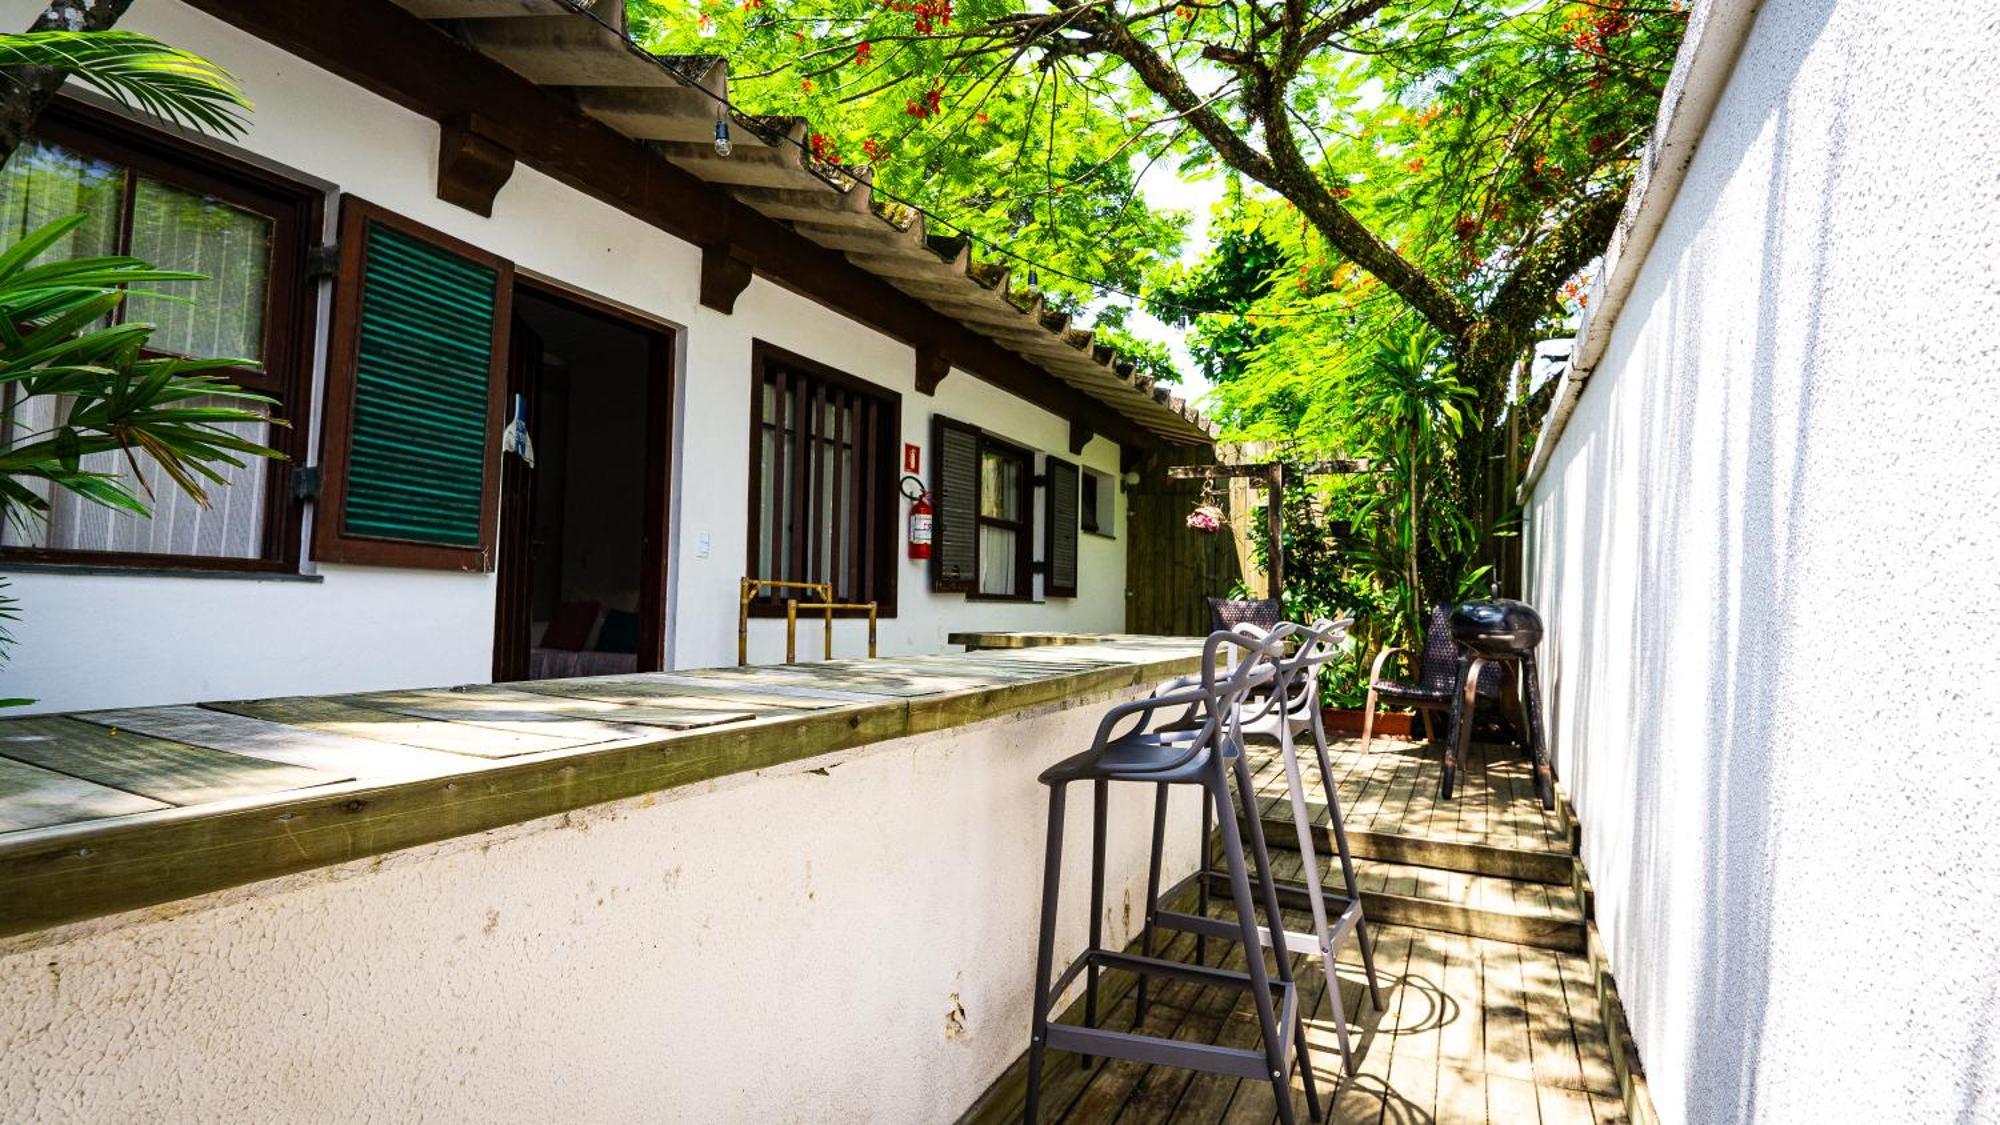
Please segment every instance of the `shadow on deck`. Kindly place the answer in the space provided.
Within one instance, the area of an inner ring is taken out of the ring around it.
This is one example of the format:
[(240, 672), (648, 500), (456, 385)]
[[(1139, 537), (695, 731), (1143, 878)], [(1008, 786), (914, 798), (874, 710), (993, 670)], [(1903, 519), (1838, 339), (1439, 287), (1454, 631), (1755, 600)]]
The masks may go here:
[[(1628, 1119), (1586, 949), (1585, 897), (1565, 809), (1544, 813), (1534, 799), (1529, 768), (1516, 749), (1475, 745), (1471, 776), (1458, 801), (1437, 800), (1438, 756), (1432, 745), (1378, 739), (1365, 755), (1353, 739), (1333, 743), (1335, 773), (1377, 954), (1386, 1010), (1368, 1004), (1358, 949), (1349, 941), (1340, 952), (1337, 987), (1329, 987), (1317, 959), (1295, 958), (1321, 1098), (1329, 1119), (1346, 1125), (1442, 1122), (1547, 1123), (1621, 1122)], [(1051, 1052), (1045, 1071), (1040, 1120), (1054, 1122), (1272, 1122), (1277, 1114), (1269, 1084), (1165, 1068)], [(1242, 993), (1166, 981), (1137, 1031), (1192, 1041), (1253, 1048), (1260, 1038), (1254, 1011)], [(1296, 873), (1301, 859), (1274, 749), (1252, 746), (1263, 815), (1280, 879)], [(1020, 1059), (963, 1115), (966, 1122), (1018, 1122), (1023, 1102), (1026, 1059)], [(1133, 1028), (1135, 1009), (1129, 974), (1106, 974), (1106, 1027)], [(1345, 1020), (1354, 1037), (1358, 1074), (1342, 1080), (1334, 1020)], [(1241, 968), (1242, 948), (1210, 941), (1206, 960)], [(1179, 933), (1164, 955), (1194, 961), (1194, 938)], [(1293, 1097), (1299, 1120), (1306, 1120), (1303, 1088), (1294, 1077)], [(1324, 834), (1328, 821), (1321, 790), (1314, 824)], [(1289, 917), (1290, 929), (1310, 928), (1303, 913)], [(1081, 1020), (1080, 998), (1063, 1019)]]

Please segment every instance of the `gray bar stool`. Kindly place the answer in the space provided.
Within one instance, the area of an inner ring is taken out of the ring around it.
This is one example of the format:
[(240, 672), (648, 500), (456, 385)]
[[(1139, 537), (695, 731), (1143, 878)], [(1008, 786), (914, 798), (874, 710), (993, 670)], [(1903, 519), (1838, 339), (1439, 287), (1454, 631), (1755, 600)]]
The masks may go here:
[[(1181, 690), (1115, 706), (1104, 715), (1090, 749), (1046, 769), (1039, 778), (1051, 792), (1024, 1121), (1035, 1123), (1045, 1051), (1053, 1049), (1271, 1082), (1281, 1122), (1293, 1125), (1295, 1117), (1289, 1083), (1293, 1065), (1300, 1067), (1311, 1120), (1321, 1118), (1298, 993), (1286, 955), (1276, 957), (1276, 980), (1272, 980), (1260, 950), (1279, 941), (1281, 917), (1256, 809), (1254, 789), (1237, 730), (1240, 705), (1253, 687), (1275, 682), (1282, 638), (1261, 639), (1222, 631), (1207, 638), (1199, 683)], [(1246, 973), (1108, 950), (1102, 940), (1104, 860), (1108, 790), (1110, 782), (1145, 782), (1157, 786), (1155, 854), (1169, 785), (1197, 785), (1222, 823), (1222, 848), (1237, 917), (1230, 934), (1260, 954), (1247, 957)], [(1248, 991), (1255, 1005), (1262, 1035), (1262, 1049), (1229, 1048), (1097, 1027), (1098, 974), (1104, 968), (1134, 971), (1143, 983), (1149, 975)], [(1058, 911), (1065, 792), (1069, 783), (1091, 781), (1094, 800), (1089, 946), (1052, 981), (1054, 938)], [(1230, 806), (1231, 773), (1250, 826), (1250, 844), (1272, 933), (1260, 936), (1244, 843)], [(1087, 974), (1084, 1025), (1053, 1023), (1051, 1008), (1080, 973)], [(1164, 731), (1153, 726), (1156, 715), (1178, 709), (1205, 715), (1190, 729)], [(1117, 734), (1120, 724), (1136, 716), (1136, 726)]]
[[(1284, 931), (1285, 953), (1320, 956), (1329, 988), (1338, 990), (1334, 951), (1351, 931), (1359, 946), (1374, 1008), (1384, 1010), (1351, 853), (1346, 836), (1320, 711), (1317, 681), (1319, 669), (1339, 655), (1351, 620), (1319, 621), (1311, 628), (1288, 622), (1267, 634), (1251, 625), (1238, 626), (1238, 631), (1261, 640), (1298, 644), (1291, 654), (1277, 659), (1276, 673), (1268, 688), (1260, 689), (1240, 707), (1242, 734), (1269, 736), (1279, 743), (1303, 869), (1303, 884), (1278, 884), (1267, 868), (1260, 869), (1266, 881), (1294, 900), (1304, 898), (1315, 923), (1311, 932)], [(1154, 926), (1197, 934), (1197, 960), (1204, 959), (1206, 936), (1233, 937), (1230, 924), (1207, 916), (1206, 887), (1216, 873), (1211, 864), (1210, 826), (1204, 818), (1202, 869), (1162, 893), (1159, 888), (1164, 830), (1164, 800), (1157, 802), (1146, 924), (1142, 937), (1142, 953), (1151, 954)], [(1310, 808), (1294, 740), (1300, 729), (1311, 732), (1330, 815), (1332, 835), (1341, 865), (1343, 895), (1328, 892), (1322, 884)], [(1175, 899), (1193, 882), (1200, 902), (1196, 914), (1167, 910), (1162, 904)], [(1344, 1012), (1336, 1026), (1344, 1071), (1354, 1074), (1354, 1063)], [(1138, 1003), (1142, 1019), (1147, 1000), (1145, 980), (1140, 979)]]

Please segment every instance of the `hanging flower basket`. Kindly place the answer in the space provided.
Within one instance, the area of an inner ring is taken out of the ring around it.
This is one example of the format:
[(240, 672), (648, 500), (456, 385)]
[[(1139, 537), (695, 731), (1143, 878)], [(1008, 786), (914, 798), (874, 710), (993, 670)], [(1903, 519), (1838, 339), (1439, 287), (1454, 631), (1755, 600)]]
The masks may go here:
[(1223, 511), (1215, 505), (1204, 504), (1195, 508), (1186, 518), (1186, 524), (1189, 528), (1206, 533), (1216, 533), (1224, 521)]

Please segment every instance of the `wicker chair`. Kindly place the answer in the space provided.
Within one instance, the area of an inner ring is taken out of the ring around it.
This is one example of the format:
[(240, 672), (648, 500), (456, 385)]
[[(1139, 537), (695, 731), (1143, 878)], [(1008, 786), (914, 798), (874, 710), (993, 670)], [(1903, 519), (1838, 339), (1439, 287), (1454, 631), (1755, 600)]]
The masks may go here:
[(1238, 625), (1251, 624), (1266, 632), (1276, 629), (1283, 621), (1282, 603), (1276, 599), (1248, 600), (1231, 600), (1209, 596), (1207, 601), (1211, 614), (1211, 632), (1233, 631)]
[[(1424, 648), (1418, 663), (1415, 685), (1385, 678), (1384, 670), (1391, 655), (1408, 651), (1399, 647), (1383, 648), (1372, 666), (1366, 701), (1361, 749), (1364, 753), (1369, 747), (1379, 706), (1384, 702), (1413, 708), (1417, 713), (1427, 739), (1442, 734), (1451, 714), (1457, 684), (1459, 647), (1449, 630), (1450, 604), (1434, 605), (1427, 624)], [(1503, 674), (1499, 665), (1490, 663), (1480, 670), (1478, 693), (1481, 698), (1499, 698)]]

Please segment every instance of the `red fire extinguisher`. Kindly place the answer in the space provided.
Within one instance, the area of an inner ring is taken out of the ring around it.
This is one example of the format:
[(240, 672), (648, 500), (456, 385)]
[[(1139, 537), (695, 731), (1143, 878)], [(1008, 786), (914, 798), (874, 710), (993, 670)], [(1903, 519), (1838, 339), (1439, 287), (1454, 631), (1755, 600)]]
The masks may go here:
[(912, 476), (903, 478), (904, 494), (911, 499), (908, 520), (908, 557), (914, 560), (926, 560), (930, 558), (933, 533), (933, 509), (919, 479)]

